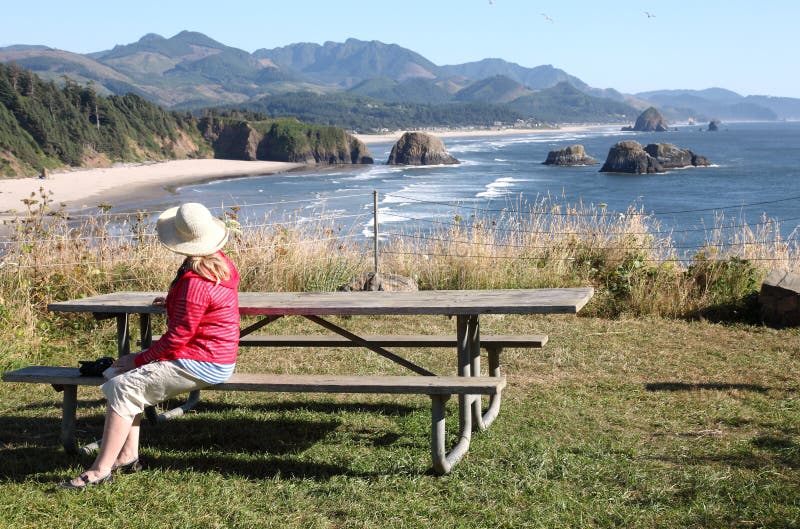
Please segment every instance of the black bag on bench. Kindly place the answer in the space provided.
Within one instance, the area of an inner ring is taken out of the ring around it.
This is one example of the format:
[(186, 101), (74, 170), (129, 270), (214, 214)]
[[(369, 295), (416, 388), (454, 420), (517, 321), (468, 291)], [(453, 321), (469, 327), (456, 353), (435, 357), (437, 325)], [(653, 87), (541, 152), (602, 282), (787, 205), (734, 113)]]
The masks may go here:
[(104, 371), (110, 367), (115, 360), (111, 357), (103, 357), (96, 360), (90, 361), (79, 361), (80, 367), (79, 369), (81, 376), (102, 376)]

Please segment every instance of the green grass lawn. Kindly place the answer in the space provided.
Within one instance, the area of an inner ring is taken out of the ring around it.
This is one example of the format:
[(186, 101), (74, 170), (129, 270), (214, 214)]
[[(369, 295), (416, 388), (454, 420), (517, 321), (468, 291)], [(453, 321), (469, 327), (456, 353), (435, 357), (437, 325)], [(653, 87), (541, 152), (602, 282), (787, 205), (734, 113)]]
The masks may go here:
[[(144, 472), (120, 477), (115, 483), (80, 493), (56, 490), (57, 483), (78, 473), (92, 459), (65, 455), (59, 445), (60, 395), (47, 386), (0, 383), (0, 527), (171, 527), (182, 528), (239, 527), (365, 528), (386, 527), (637, 527), (800, 527), (800, 331), (670, 320), (495, 316), (482, 319), (483, 333), (547, 333), (551, 340), (542, 350), (506, 350), (501, 360), (508, 383), (500, 416), (488, 431), (475, 433), (470, 451), (449, 476), (437, 477), (430, 472), (430, 399), (421, 396), (264, 394), (207, 392), (197, 410), (168, 424), (142, 426)], [(401, 374), (401, 370), (374, 354), (353, 349), (244, 349), (237, 370), (255, 372)], [(45, 362), (67, 365), (113, 352), (113, 325), (105, 322), (90, 336), (73, 333), (46, 344)], [(454, 333), (454, 318), (337, 318), (338, 323), (360, 332)], [(78, 433), (84, 443), (101, 433), (104, 404), (99, 389), (81, 388)], [(442, 375), (455, 373), (455, 353), (433, 349), (405, 351), (410, 358)], [(296, 332), (308, 323), (291, 319), (275, 323), (276, 332)], [(456, 408), (451, 401), (448, 427), (455, 436)]]

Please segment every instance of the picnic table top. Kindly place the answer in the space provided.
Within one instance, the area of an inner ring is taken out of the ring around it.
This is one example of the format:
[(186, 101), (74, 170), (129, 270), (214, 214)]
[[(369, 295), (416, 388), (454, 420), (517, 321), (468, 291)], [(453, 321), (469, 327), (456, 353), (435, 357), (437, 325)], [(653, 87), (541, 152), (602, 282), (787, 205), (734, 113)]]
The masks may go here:
[[(438, 290), (407, 292), (334, 292), (312, 293), (262, 292), (239, 292), (240, 313), (254, 315), (429, 315), (437, 314), (458, 315), (503, 314), (575, 314), (589, 301), (594, 292), (592, 287), (576, 288), (465, 290)], [(47, 310), (61, 312), (128, 313), (164, 313), (164, 307), (152, 305), (152, 301), (158, 296), (164, 296), (165, 292), (138, 292), (127, 291), (99, 295), (49, 304)]]

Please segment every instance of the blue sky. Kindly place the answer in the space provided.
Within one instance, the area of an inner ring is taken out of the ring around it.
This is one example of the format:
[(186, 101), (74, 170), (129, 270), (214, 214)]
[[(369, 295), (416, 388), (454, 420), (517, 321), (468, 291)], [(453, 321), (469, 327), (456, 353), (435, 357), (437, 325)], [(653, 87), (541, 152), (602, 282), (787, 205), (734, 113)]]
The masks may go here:
[(613, 87), (627, 93), (658, 89), (725, 87), (740, 93), (800, 97), (800, 60), (798, 56), (800, 1), (796, 0), (661, 0), (616, 1), (540, 0), (295, 0), (277, 1), (137, 0), (122, 2), (96, 1), (33, 0), (7, 3), (2, 8), (0, 46), (15, 44), (41, 44), (82, 54), (136, 41), (149, 32), (169, 37), (185, 29), (201, 32), (225, 44), (249, 51), (301, 42), (344, 41), (348, 37), (394, 43), (414, 50), (439, 65), (461, 63), (495, 56), (528, 67), (551, 63), (597, 87)]

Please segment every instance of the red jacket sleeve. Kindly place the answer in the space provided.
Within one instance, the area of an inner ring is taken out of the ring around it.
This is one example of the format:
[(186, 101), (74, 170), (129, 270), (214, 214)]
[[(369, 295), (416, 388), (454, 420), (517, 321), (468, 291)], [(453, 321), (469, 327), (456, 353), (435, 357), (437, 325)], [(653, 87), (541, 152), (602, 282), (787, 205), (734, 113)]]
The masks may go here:
[(135, 360), (136, 367), (156, 361), (172, 360), (176, 358), (176, 352), (182, 349), (195, 335), (199, 325), (211, 301), (210, 294), (208, 290), (208, 282), (187, 275), (178, 282), (170, 293), (167, 304), (168, 314), (168, 323), (166, 333), (146, 350), (136, 355)]

